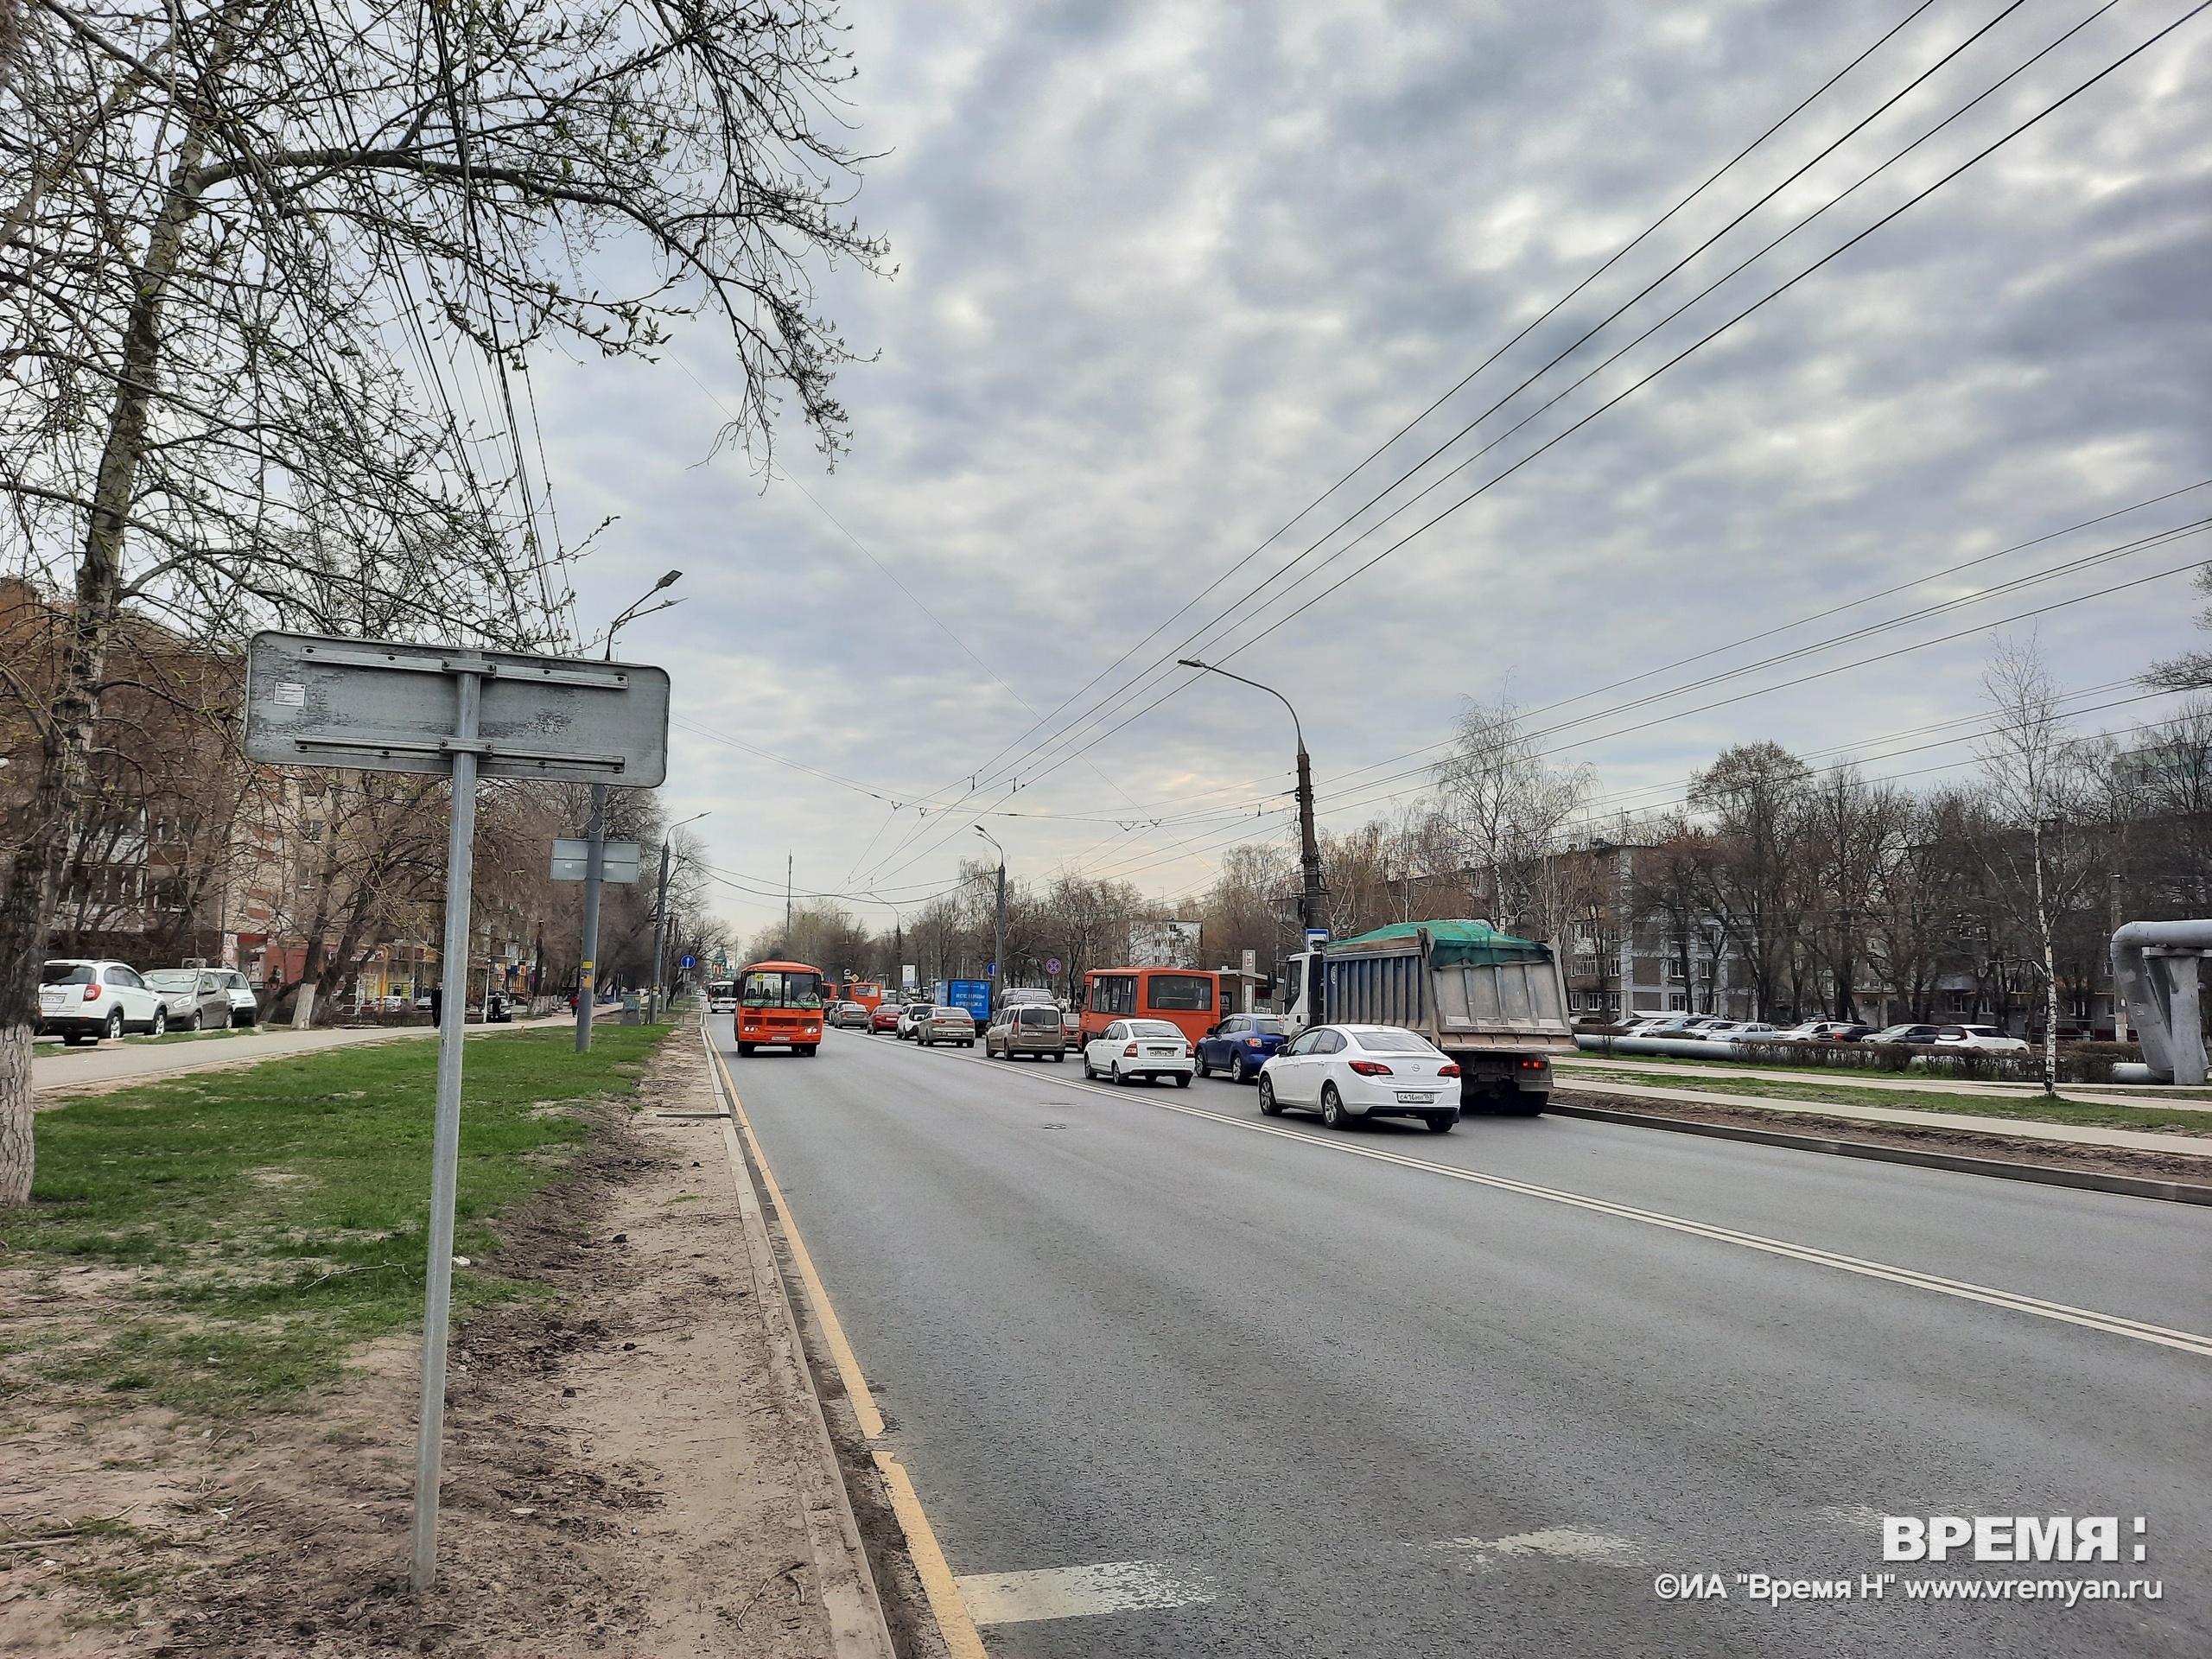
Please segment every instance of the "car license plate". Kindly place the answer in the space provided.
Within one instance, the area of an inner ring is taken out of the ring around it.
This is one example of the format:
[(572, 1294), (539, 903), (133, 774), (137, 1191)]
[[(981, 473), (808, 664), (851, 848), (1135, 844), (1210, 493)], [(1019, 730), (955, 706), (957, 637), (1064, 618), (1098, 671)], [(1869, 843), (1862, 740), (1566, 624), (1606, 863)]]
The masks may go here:
[(1148, 1048), (1146, 1052), (1149, 1058), (1180, 1058), (1179, 1052), (1173, 1048)]
[(1426, 1104), (1433, 1102), (1434, 1095), (1431, 1092), (1401, 1091), (1397, 1091), (1396, 1099), (1401, 1103)]

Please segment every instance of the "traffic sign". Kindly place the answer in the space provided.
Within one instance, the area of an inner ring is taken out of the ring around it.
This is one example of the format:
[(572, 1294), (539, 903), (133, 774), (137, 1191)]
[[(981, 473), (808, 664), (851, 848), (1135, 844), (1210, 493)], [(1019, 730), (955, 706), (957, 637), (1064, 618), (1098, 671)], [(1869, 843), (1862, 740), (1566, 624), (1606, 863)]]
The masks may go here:
[(988, 963), (985, 971), (985, 977), (989, 978), (995, 978), (996, 972), (996, 963)]
[[(264, 762), (445, 774), (462, 752), (474, 757), (476, 775), (658, 786), (665, 776), (670, 677), (659, 668), (438, 645), (416, 645), (262, 632), (248, 645), (245, 748), (250, 758)], [(466, 676), (478, 687), (469, 733), (456, 731), (457, 683)]]
[(1052, 974), (1057, 974), (1061, 971), (1063, 964), (1058, 957), (1048, 959), (1046, 964), (1046, 972)]
[[(590, 843), (587, 838), (556, 838), (553, 848), (550, 874), (553, 880), (582, 882), (587, 880)], [(602, 842), (602, 881), (613, 883), (635, 883), (640, 877), (640, 844), (634, 842)]]
[(685, 969), (690, 969), (696, 967), (696, 959), (695, 956), (687, 954), (680, 958), (680, 967)]

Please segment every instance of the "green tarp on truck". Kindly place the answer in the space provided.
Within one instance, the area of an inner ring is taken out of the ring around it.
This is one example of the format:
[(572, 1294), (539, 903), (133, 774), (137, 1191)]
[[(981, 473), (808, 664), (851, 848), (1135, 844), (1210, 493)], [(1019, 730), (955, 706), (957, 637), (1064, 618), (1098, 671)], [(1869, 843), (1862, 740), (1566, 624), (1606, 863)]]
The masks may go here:
[(1433, 968), (1548, 961), (1552, 954), (1547, 945), (1507, 934), (1483, 922), (1471, 920), (1435, 920), (1391, 925), (1350, 938), (1330, 941), (1321, 947), (1325, 957), (1412, 942), (1424, 930), (1430, 937), (1429, 967)]

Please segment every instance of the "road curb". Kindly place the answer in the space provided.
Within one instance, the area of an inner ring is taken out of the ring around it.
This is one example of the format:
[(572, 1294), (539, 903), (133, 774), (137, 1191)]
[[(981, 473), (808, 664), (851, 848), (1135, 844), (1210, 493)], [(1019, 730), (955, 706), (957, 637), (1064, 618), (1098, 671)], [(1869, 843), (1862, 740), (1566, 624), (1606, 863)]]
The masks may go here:
[(1554, 1096), (1546, 1109), (1550, 1113), (1656, 1129), (2033, 1183), (2102, 1192), (2175, 1203), (2212, 1205), (2212, 1185), (2161, 1180), (1922, 1150), (1726, 1124), (1710, 1123), (1657, 1115), (1563, 1103)]

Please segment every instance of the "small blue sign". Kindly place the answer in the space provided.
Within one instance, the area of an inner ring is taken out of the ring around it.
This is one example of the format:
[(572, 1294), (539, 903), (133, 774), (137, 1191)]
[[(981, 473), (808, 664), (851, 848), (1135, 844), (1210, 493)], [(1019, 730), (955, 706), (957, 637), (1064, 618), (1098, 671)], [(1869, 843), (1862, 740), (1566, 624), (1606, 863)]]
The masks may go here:
[(996, 970), (995, 963), (987, 964), (985, 972), (987, 978), (995, 978)]
[(683, 969), (689, 969), (696, 967), (696, 960), (695, 956), (687, 954), (680, 959), (680, 965)]

